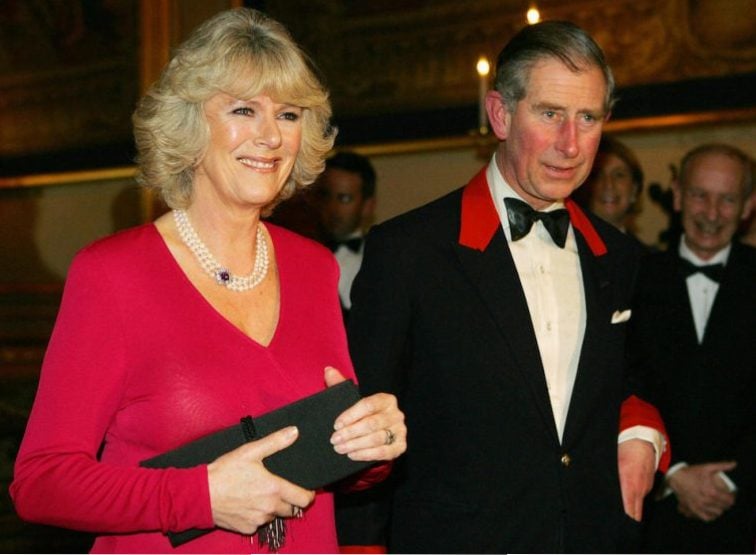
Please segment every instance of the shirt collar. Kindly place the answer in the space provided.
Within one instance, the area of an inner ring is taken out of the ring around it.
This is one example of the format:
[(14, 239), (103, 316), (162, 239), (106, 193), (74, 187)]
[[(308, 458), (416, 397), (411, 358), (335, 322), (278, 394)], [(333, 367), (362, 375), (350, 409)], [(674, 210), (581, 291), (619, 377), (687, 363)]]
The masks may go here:
[(724, 266), (727, 263), (732, 245), (731, 243), (719, 251), (712, 257), (710, 259), (704, 260), (699, 257), (689, 248), (685, 242), (685, 237), (684, 233), (681, 237), (679, 242), (678, 253), (681, 258), (685, 259), (698, 266), (722, 263)]
[[(500, 171), (496, 161), (496, 153), (494, 153), (488, 166), (486, 171), (486, 175), (490, 192), (503, 227), (509, 236), (509, 223), (504, 202), (504, 198), (514, 198), (526, 202), (506, 181)], [(564, 207), (564, 202), (555, 202), (543, 210), (541, 210), (546, 212), (559, 209)]]
[[(503, 195), (496, 195), (489, 183), (498, 177), (504, 182), (496, 166), (494, 156), (491, 163), (486, 167), (482, 168), (471, 180), (463, 190), (461, 202), (461, 222), (459, 238), (459, 243), (464, 246), (482, 251), (486, 249), (497, 229), (502, 225), (508, 240), (510, 235), (507, 217), (503, 221), (499, 214), (505, 214)], [(575, 202), (567, 198), (563, 204), (570, 214), (571, 227), (580, 231), (594, 256), (602, 256), (607, 253), (607, 248), (602, 239), (593, 226), (590, 220)], [(549, 208), (558, 208), (561, 203), (556, 203)], [(501, 203), (501, 212), (497, 206)], [(489, 177), (489, 170), (494, 172)]]

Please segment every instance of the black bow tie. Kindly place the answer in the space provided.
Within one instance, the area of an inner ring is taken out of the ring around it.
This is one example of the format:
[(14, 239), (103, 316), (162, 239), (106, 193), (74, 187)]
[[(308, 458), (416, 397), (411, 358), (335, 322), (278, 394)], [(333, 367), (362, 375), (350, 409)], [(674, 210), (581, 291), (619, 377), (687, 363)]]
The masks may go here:
[(724, 264), (721, 263), (704, 265), (697, 265), (684, 258), (680, 258), (681, 270), (685, 278), (697, 273), (701, 273), (713, 281), (718, 283), (721, 281), (724, 271)]
[(504, 198), (512, 240), (517, 241), (528, 234), (534, 222), (541, 220), (555, 244), (561, 248), (565, 246), (568, 228), (570, 222), (569, 215), (566, 209), (560, 209), (548, 212), (538, 212), (525, 202), (512, 198)]
[(350, 239), (340, 240), (332, 239), (326, 240), (325, 244), (332, 252), (336, 252), (341, 245), (346, 246), (350, 250), (355, 253), (359, 252), (361, 246), (363, 241), (363, 237), (348, 238)]

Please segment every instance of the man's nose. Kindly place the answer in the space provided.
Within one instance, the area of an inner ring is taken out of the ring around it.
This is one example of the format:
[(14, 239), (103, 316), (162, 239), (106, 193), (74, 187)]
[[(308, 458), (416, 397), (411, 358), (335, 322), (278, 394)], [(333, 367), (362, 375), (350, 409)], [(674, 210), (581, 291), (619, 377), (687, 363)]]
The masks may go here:
[(560, 126), (556, 146), (557, 150), (567, 157), (571, 158), (576, 157), (579, 151), (578, 142), (578, 134), (576, 122), (567, 118)]

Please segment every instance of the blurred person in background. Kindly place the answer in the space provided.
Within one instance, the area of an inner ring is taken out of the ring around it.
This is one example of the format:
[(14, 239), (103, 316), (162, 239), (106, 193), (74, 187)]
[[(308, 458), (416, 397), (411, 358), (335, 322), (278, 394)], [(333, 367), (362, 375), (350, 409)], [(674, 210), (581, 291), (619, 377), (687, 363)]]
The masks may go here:
[(756, 249), (733, 240), (739, 226), (752, 210), (752, 168), (747, 154), (726, 144), (705, 144), (687, 153), (681, 161), (679, 178), (673, 183), (674, 209), (680, 213), (683, 233), (678, 243), (665, 253), (651, 253), (642, 260), (630, 329), (629, 350), (633, 367), (646, 374), (647, 397), (659, 410), (666, 425), (672, 446), (672, 465), (647, 504), (644, 548), (649, 553), (753, 553), (756, 509), (756, 379)]
[(355, 152), (341, 151), (326, 160), (326, 167), (314, 185), (312, 193), (318, 210), (322, 242), (333, 251), (340, 268), (339, 293), (341, 303), (346, 317), (351, 306), (350, 294), (352, 283), (361, 266), (363, 255), (364, 234), (372, 221), (376, 203), (376, 173), (369, 159)]
[(634, 153), (623, 143), (608, 135), (603, 134), (591, 172), (588, 178), (574, 194), (574, 198), (588, 209), (632, 238), (638, 247), (644, 250), (648, 249), (634, 234), (634, 217), (639, 212), (644, 180), (644, 175), (640, 164)]

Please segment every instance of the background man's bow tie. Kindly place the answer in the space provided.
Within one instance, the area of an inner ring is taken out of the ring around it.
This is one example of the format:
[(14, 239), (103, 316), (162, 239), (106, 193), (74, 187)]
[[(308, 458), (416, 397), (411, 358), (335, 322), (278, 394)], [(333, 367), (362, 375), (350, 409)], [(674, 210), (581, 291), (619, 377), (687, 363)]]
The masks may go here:
[(559, 209), (548, 212), (538, 212), (525, 202), (512, 198), (504, 198), (512, 240), (517, 241), (528, 234), (532, 226), (537, 220), (541, 220), (555, 244), (561, 248), (565, 246), (567, 233), (570, 221), (567, 209)]
[(344, 240), (340, 240), (330, 239), (325, 242), (326, 246), (334, 253), (339, 247), (343, 245), (353, 252), (357, 253), (362, 245), (363, 239), (362, 237), (355, 237)]
[(684, 258), (680, 258), (681, 270), (685, 278), (697, 273), (701, 273), (713, 281), (718, 283), (721, 281), (724, 270), (724, 266), (722, 263), (703, 265), (700, 266), (695, 264)]

